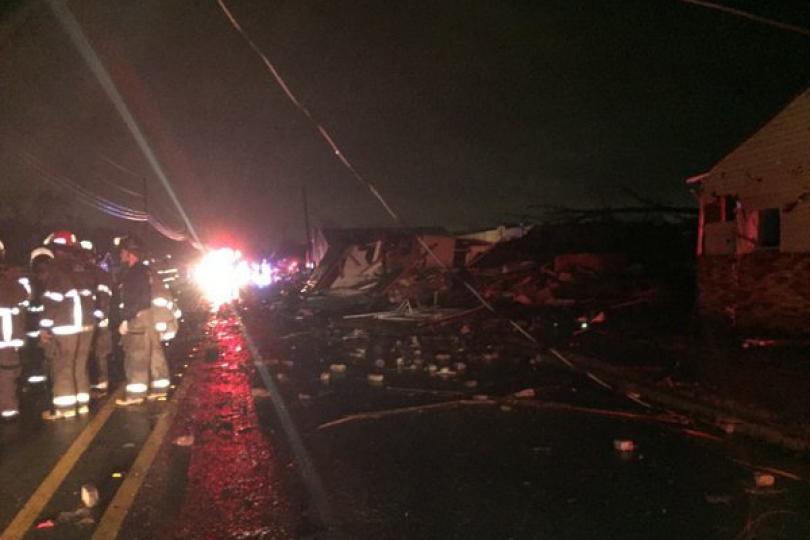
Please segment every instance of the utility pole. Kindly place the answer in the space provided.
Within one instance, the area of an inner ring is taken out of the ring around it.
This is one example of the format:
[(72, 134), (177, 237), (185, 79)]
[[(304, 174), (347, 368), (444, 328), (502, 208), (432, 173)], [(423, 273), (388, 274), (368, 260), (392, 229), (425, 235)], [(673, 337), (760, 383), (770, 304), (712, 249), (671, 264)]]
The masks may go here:
[(147, 219), (144, 223), (143, 238), (143, 242), (148, 242), (149, 225), (148, 218), (149, 213), (148, 208), (148, 186), (147, 177), (142, 177), (142, 181), (143, 211), (146, 215)]
[(307, 244), (306, 263), (312, 262), (313, 253), (312, 252), (313, 249), (311, 232), (309, 216), (308, 201), (306, 186), (305, 183), (302, 187), (304, 221)]

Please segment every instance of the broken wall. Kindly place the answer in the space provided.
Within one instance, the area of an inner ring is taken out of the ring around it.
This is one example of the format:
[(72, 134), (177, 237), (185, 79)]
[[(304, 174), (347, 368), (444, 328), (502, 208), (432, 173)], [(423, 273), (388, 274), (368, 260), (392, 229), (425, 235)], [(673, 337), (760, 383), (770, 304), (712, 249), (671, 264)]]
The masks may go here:
[(700, 257), (698, 264), (698, 302), (701, 315), (708, 320), (732, 325), (742, 331), (749, 331), (795, 335), (806, 335), (810, 333), (810, 253), (782, 253), (776, 250), (754, 252), (744, 256), (725, 255)]

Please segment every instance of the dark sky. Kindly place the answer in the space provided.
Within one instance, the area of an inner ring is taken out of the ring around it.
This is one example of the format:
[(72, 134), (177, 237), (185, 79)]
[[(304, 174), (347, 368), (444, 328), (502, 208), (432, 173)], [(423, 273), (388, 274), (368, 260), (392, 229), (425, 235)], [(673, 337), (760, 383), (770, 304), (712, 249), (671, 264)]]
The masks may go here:
[[(810, 38), (673, 0), (577, 1), (570, 0), (427, 2), (230, 0), (227, 4), (305, 104), (330, 132), (357, 169), (376, 185), (410, 224), (471, 228), (512, 220), (531, 204), (601, 205), (622, 203), (624, 186), (662, 202), (690, 203), (683, 180), (710, 167), (810, 83)], [(163, 162), (194, 222), (210, 237), (225, 231), (261, 246), (285, 238), (302, 238), (301, 186), (307, 184), (314, 223), (349, 225), (390, 223), (376, 201), (345, 171), (303, 116), (288, 101), (254, 53), (226, 21), (215, 0), (71, 0), (70, 5)], [(146, 176), (153, 205), (164, 220), (179, 224), (158, 183), (114, 109), (43, 1), (7, 3), (0, 37), (0, 182), (36, 186), (38, 175), (9, 159), (10, 148), (31, 152), (50, 168), (123, 205), (138, 206), (140, 201), (108, 183), (139, 191), (139, 176)], [(730, 1), (725, 4), (810, 28), (808, 3)], [(135, 177), (109, 164), (108, 159), (135, 172)]]

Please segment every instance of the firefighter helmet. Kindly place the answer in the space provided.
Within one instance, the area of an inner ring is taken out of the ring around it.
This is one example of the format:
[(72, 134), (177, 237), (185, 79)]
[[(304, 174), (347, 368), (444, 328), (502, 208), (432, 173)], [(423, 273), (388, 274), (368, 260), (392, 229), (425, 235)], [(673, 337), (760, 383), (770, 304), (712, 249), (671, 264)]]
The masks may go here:
[(46, 257), (51, 259), (55, 257), (52, 251), (46, 247), (38, 247), (31, 252), (30, 257), (30, 262), (32, 263), (40, 257)]
[(46, 246), (52, 246), (75, 247), (77, 243), (76, 235), (69, 231), (65, 230), (59, 230), (49, 235), (42, 243)]
[(128, 251), (133, 253), (137, 255), (142, 255), (144, 250), (143, 244), (141, 242), (136, 236), (128, 235), (120, 238), (118, 245), (119, 249)]

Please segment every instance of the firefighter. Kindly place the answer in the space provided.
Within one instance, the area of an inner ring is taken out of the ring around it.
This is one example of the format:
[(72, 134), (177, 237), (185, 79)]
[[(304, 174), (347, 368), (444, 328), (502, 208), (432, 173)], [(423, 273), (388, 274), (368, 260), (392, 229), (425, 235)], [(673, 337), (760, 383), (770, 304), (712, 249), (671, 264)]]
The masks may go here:
[(152, 379), (150, 397), (159, 398), (166, 395), (170, 382), (168, 366), (160, 343), (167, 342), (174, 338), (179, 328), (179, 320), (182, 314), (175, 302), (171, 291), (162, 279), (158, 272), (151, 271), (151, 288), (152, 302), (151, 309), (153, 326), (158, 339), (153, 345), (154, 349), (160, 353), (155, 356), (155, 360), (150, 365), (150, 372)]
[(124, 269), (120, 284), (121, 320), (119, 331), (125, 356), (124, 361), (126, 377), (126, 393), (124, 397), (116, 400), (118, 406), (128, 406), (143, 403), (146, 398), (158, 398), (165, 395), (169, 386), (169, 372), (152, 308), (152, 278), (151, 271), (144, 262), (144, 250), (142, 244), (133, 236), (122, 238), (119, 244), (121, 261)]
[(109, 360), (113, 351), (113, 345), (109, 319), (112, 293), (112, 282), (108, 273), (97, 264), (95, 248), (90, 240), (82, 240), (80, 244), (86, 269), (94, 276), (92, 286), (95, 293), (95, 303), (92, 312), (95, 324), (95, 331), (93, 336), (92, 359), (95, 375), (95, 382), (91, 384), (91, 397), (100, 398), (105, 396), (109, 387)]
[(89, 287), (91, 282), (75, 254), (77, 241), (75, 235), (68, 231), (57, 231), (49, 236), (44, 243), (54, 254), (54, 258), (47, 267), (42, 295), (42, 310), (39, 323), (40, 339), (50, 366), (52, 391), (52, 409), (43, 412), (43, 420), (55, 420), (89, 413), (89, 379), (87, 365), (92, 337), (92, 318), (93, 292)]
[(19, 416), (19, 404), (17, 392), (17, 383), (22, 370), (20, 359), (19, 350), (25, 343), (25, 315), (29, 300), (30, 287), (26, 278), (20, 276), (4, 263), (5, 255), (5, 245), (0, 240), (0, 420), (6, 421), (14, 419)]
[(54, 256), (53, 251), (43, 246), (39, 246), (30, 253), (30, 300), (26, 325), (28, 341), (27, 352), (27, 361), (32, 372), (29, 376), (29, 382), (33, 377), (35, 382), (43, 382), (48, 379), (47, 375), (50, 371), (39, 336), (39, 321), (43, 310), (42, 295), (45, 289), (45, 284), (49, 268)]

